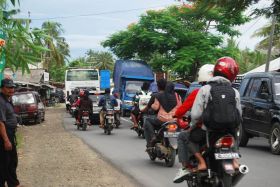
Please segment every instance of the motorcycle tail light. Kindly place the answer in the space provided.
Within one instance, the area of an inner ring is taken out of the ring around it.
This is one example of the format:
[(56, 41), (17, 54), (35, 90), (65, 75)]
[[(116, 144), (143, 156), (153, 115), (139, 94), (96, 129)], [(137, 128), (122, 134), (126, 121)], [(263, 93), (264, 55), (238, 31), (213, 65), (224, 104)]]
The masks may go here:
[(177, 129), (178, 128), (176, 124), (169, 124), (167, 127), (168, 132), (175, 132)]
[(234, 138), (231, 136), (225, 136), (221, 138), (216, 142), (215, 147), (218, 148), (224, 147), (226, 148), (230, 148), (234, 146)]
[(83, 112), (82, 115), (85, 116), (89, 116), (89, 112)]

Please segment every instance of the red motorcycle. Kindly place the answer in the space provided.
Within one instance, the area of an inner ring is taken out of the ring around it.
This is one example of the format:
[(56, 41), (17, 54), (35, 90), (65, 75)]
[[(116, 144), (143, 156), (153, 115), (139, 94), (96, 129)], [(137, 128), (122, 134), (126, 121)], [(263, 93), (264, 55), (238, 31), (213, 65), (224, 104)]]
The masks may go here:
[(80, 127), (83, 131), (86, 131), (87, 127), (90, 123), (89, 111), (82, 111), (81, 115), (81, 119), (79, 124), (77, 124), (77, 128), (79, 131)]

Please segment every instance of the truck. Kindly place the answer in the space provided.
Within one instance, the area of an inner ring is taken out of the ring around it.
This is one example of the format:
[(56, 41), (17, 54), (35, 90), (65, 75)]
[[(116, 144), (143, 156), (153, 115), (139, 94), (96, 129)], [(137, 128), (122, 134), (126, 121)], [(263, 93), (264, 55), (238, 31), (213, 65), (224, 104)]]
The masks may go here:
[(154, 81), (154, 74), (152, 70), (148, 64), (143, 61), (137, 60), (116, 60), (113, 73), (114, 90), (112, 91), (115, 93), (119, 93), (120, 98), (122, 102), (122, 115), (125, 116), (130, 112), (133, 106), (133, 98), (137, 92), (141, 90), (141, 86), (143, 85), (143, 82), (150, 82), (150, 83)]

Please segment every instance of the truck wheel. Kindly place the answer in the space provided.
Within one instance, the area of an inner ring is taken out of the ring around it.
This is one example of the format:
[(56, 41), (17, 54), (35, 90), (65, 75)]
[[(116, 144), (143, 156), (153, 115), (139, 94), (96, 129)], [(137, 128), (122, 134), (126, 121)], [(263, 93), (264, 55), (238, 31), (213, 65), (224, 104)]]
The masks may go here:
[(271, 151), (274, 154), (280, 154), (280, 124), (277, 122), (273, 124), (271, 131), (269, 140)]
[(239, 136), (239, 146), (244, 147), (246, 147), (249, 140), (249, 138), (247, 132), (245, 131), (244, 126), (243, 124), (240, 125)]

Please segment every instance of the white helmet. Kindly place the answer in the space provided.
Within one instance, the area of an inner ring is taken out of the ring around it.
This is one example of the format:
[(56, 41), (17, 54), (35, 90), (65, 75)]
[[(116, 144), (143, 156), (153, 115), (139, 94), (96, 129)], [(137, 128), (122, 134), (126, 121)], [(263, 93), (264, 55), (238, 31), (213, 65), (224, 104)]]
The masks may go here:
[(214, 65), (212, 64), (207, 64), (203, 65), (199, 70), (198, 75), (198, 82), (206, 82), (210, 80), (213, 76), (214, 69)]

